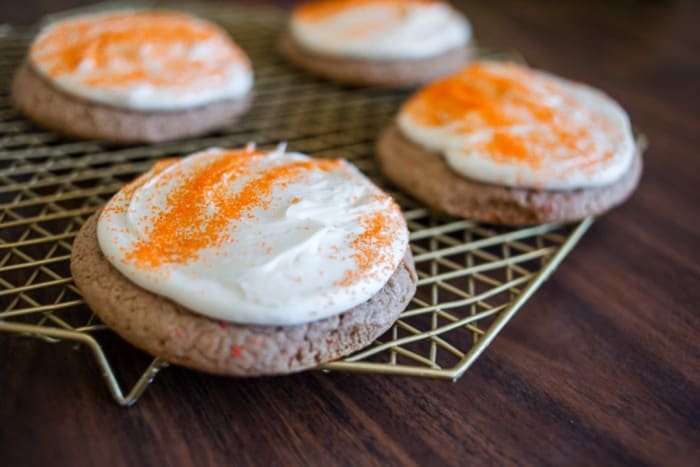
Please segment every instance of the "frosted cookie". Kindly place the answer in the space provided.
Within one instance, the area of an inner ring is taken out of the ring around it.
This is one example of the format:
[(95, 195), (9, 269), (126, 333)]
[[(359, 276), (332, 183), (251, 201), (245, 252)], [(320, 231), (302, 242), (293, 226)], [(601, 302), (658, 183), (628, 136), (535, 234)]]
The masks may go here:
[(637, 186), (642, 172), (641, 148), (637, 147), (627, 113), (614, 100), (594, 88), (512, 63), (492, 62), (474, 62), (457, 73), (426, 86), (403, 105), (395, 122), (378, 140), (377, 154), (384, 172), (393, 182), (433, 208), (458, 216), (494, 223), (513, 225), (575, 220), (601, 214), (626, 200)]
[(453, 72), (463, 66), (470, 56), (471, 27), (466, 18), (445, 2), (426, 0), (321, 0), (304, 3), (293, 11), (288, 28), (280, 42), (281, 52), (293, 63), (317, 75), (340, 82), (355, 85), (374, 85), (399, 88), (417, 86)]
[(209, 372), (233, 375), (257, 375), (287, 373), (313, 367), (367, 346), (390, 327), (415, 293), (416, 277), (408, 244), (408, 231), (400, 210), (393, 200), (344, 160), (315, 159), (280, 149), (270, 152), (247, 148), (243, 150), (212, 149), (180, 159), (165, 160), (118, 192), (101, 211), (86, 222), (74, 242), (70, 270), (88, 305), (107, 324), (128, 341), (150, 353), (174, 363)]
[(247, 109), (253, 81), (253, 73), (248, 57), (221, 28), (211, 23), (187, 14), (168, 11), (117, 11), (106, 13), (71, 17), (48, 26), (40, 32), (31, 45), (27, 56), (16, 72), (12, 86), (12, 97), (16, 107), (40, 125), (72, 137), (104, 140), (122, 143), (156, 142), (200, 135), (227, 123)]

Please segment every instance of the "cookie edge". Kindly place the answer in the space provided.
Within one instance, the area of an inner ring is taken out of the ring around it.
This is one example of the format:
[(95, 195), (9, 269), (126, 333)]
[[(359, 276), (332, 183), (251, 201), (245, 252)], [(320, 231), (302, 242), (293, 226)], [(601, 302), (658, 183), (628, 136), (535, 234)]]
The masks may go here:
[(467, 45), (453, 49), (430, 58), (422, 59), (380, 60), (366, 60), (319, 54), (306, 49), (295, 40), (288, 28), (281, 34), (278, 44), (279, 52), (293, 65), (312, 74), (341, 84), (362, 87), (378, 87), (404, 89), (416, 87), (457, 71), (472, 59), (475, 55), (471, 40)]
[(139, 111), (120, 108), (90, 101), (70, 95), (52, 85), (35, 70), (29, 59), (25, 58), (15, 71), (11, 86), (11, 100), (14, 106), (30, 120), (40, 126), (70, 138), (98, 140), (121, 144), (148, 143), (156, 143), (176, 140), (203, 135), (227, 124), (234, 122), (249, 109), (253, 96), (252, 91), (240, 99), (230, 99), (217, 101), (201, 106), (175, 111)]

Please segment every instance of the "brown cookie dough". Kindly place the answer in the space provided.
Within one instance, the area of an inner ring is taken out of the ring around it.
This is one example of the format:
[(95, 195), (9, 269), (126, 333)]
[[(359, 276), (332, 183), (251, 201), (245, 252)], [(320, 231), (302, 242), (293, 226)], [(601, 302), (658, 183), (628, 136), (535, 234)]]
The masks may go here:
[(169, 300), (138, 287), (116, 270), (104, 257), (98, 244), (96, 230), (98, 213), (85, 223), (75, 240), (72, 251), (71, 270), (75, 281), (91, 309), (111, 328), (129, 342), (151, 354), (176, 364), (212, 373), (240, 376), (268, 375), (289, 373), (311, 368), (353, 352), (370, 344), (390, 327), (405, 308), (415, 293), (417, 279), (410, 251), (384, 287), (366, 302), (344, 313), (306, 324), (286, 327), (247, 325), (221, 322), (196, 314)]
[(322, 55), (305, 49), (294, 40), (288, 31), (282, 34), (279, 45), (280, 52), (295, 65), (319, 76), (345, 84), (360, 86), (376, 86), (394, 88), (405, 88), (416, 87), (457, 71), (472, 57), (472, 49), (468, 46), (457, 48), (431, 58), (412, 60), (366, 60)]
[(225, 100), (186, 110), (155, 112), (144, 112), (118, 108), (96, 103), (92, 103), (69, 95), (51, 85), (37, 73), (29, 62), (25, 61), (17, 69), (12, 84), (12, 99), (16, 107), (29, 118), (40, 125), (70, 137), (102, 140), (124, 144), (135, 143), (154, 143), (202, 135), (229, 122), (247, 110), (250, 102), (250, 97), (234, 100)]
[(408, 140), (395, 124), (383, 132), (377, 143), (377, 155), (384, 173), (392, 182), (432, 208), (457, 216), (495, 224), (514, 225), (525, 225), (561, 221), (572, 221), (601, 214), (625, 201), (638, 185), (642, 171), (642, 156), (639, 148), (627, 173), (615, 183), (601, 187), (563, 191), (525, 189), (494, 185), (467, 179), (452, 171), (440, 154), (431, 152)]

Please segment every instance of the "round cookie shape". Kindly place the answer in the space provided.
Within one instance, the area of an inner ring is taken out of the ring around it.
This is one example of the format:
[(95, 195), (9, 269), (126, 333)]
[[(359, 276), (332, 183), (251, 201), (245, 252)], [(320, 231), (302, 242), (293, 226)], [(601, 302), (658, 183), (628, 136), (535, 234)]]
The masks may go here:
[(314, 159), (299, 153), (287, 153), (282, 146), (270, 152), (249, 147), (239, 150), (209, 149), (183, 158), (159, 161), (152, 169), (121, 189), (105, 206), (99, 219), (97, 233), (102, 251), (115, 268), (140, 287), (169, 298), (195, 312), (211, 318), (242, 324), (289, 326), (319, 320), (350, 309), (374, 296), (387, 282), (404, 256), (408, 243), (407, 227), (397, 204), (346, 161), (338, 159)]
[(496, 224), (521, 225), (560, 221), (571, 221), (601, 214), (625, 201), (638, 185), (642, 170), (641, 148), (636, 143), (627, 114), (615, 101), (593, 88), (510, 62), (475, 61), (454, 74), (427, 85), (404, 103), (394, 123), (381, 135), (377, 144), (377, 154), (383, 171), (393, 182), (433, 208), (454, 215)]
[(201, 135), (234, 120), (249, 108), (253, 76), (250, 63), (244, 52), (217, 26), (189, 15), (166, 11), (116, 11), (108, 13), (78, 16), (59, 21), (43, 29), (34, 41), (24, 62), (18, 68), (12, 81), (12, 98), (14, 105), (28, 117), (40, 125), (70, 137), (101, 140), (123, 144), (160, 142)]
[(471, 25), (462, 15), (445, 2), (424, 0), (352, 0), (330, 1), (323, 0), (303, 4), (294, 10), (288, 29), (282, 36), (279, 49), (292, 63), (315, 74), (344, 84), (401, 88), (417, 86), (453, 72), (460, 68), (471, 56)]
[(87, 303), (100, 319), (127, 341), (147, 352), (171, 363), (210, 373), (235, 376), (254, 376), (284, 374), (305, 370), (347, 355), (368, 345), (390, 328), (415, 294), (417, 279), (409, 249), (393, 274), (381, 290), (367, 301), (341, 313), (314, 322), (292, 326), (271, 326), (243, 325), (214, 320), (193, 312), (163, 297), (140, 288), (117, 271), (103, 255), (98, 243), (96, 233), (98, 213), (87, 220), (75, 239), (71, 257), (71, 269), (74, 279)]

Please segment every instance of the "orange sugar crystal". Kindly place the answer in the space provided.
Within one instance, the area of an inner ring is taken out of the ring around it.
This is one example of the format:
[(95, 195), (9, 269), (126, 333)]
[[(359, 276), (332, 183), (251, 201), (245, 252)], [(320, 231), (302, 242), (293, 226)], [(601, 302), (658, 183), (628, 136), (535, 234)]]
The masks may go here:
[[(80, 70), (80, 78), (86, 85), (107, 88), (118, 88), (140, 83), (147, 83), (155, 86), (188, 85), (202, 86), (223, 83), (232, 62), (239, 62), (250, 68), (247, 57), (218, 26), (182, 13), (162, 11), (138, 11), (97, 15), (66, 20), (50, 27), (31, 47), (30, 54), (32, 61), (54, 78), (72, 74)], [(206, 42), (210, 49), (207, 60), (186, 56), (180, 52)], [(155, 60), (159, 63), (157, 70), (149, 67)], [(119, 63), (119, 67), (107, 67), (113, 63)]]
[[(574, 122), (571, 117), (572, 109), (587, 116), (590, 124), (602, 127), (602, 123), (562, 89), (527, 68), (513, 64), (489, 65), (483, 62), (475, 62), (457, 73), (425, 87), (406, 103), (402, 109), (418, 124), (435, 127), (446, 125), (456, 125), (457, 131), (465, 134), (474, 133), (484, 130), (492, 133), (491, 137), (478, 143), (471, 143), (470, 149), (488, 154), (497, 162), (506, 163), (516, 160), (537, 169), (542, 169), (541, 162), (544, 156), (557, 152), (568, 157), (587, 156), (580, 148), (593, 147), (590, 128)], [(526, 125), (535, 130), (523, 132), (512, 132), (509, 127)], [(550, 103), (554, 101), (565, 103), (566, 109), (555, 107)]]
[(196, 167), (195, 173), (188, 176), (168, 194), (167, 205), (160, 211), (155, 213), (147, 240), (137, 241), (127, 256), (127, 260), (136, 262), (141, 267), (156, 268), (165, 263), (182, 263), (197, 257), (200, 251), (226, 241), (235, 241), (226, 235), (227, 227), (232, 221), (251, 218), (254, 208), (266, 209), (273, 198), (273, 189), (297, 180), (312, 170), (330, 171), (339, 168), (344, 163), (340, 160), (311, 160), (294, 162), (269, 169), (254, 177), (237, 193), (229, 194), (227, 180), (244, 175), (250, 175), (250, 163), (260, 157), (264, 157), (266, 153), (252, 150), (225, 151)]
[[(389, 260), (387, 253), (395, 239), (399, 228), (400, 208), (391, 200), (391, 205), (384, 211), (379, 211), (360, 219), (365, 230), (353, 240), (352, 245), (354, 251), (353, 258), (358, 270), (348, 271), (338, 285), (348, 286), (362, 279), (375, 265), (385, 263)], [(382, 199), (390, 200), (389, 195), (381, 194)]]

